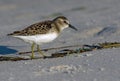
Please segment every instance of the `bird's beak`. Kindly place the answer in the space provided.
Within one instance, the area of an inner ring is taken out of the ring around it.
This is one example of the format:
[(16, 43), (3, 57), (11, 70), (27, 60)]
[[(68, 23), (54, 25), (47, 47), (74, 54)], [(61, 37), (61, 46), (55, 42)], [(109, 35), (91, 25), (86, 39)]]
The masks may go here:
[(69, 27), (77, 31), (78, 29), (73, 26), (70, 24), (69, 23)]

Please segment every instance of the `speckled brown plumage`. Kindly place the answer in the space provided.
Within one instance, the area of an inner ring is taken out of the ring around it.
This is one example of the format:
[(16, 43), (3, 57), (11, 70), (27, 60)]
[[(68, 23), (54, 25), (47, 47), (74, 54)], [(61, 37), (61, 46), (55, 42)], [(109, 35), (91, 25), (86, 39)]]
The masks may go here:
[(28, 27), (20, 31), (16, 31), (10, 34), (7, 35), (18, 35), (27, 36), (39, 34), (45, 34), (49, 32), (50, 30), (51, 28), (52, 30), (52, 24), (51, 26), (52, 22), (53, 21), (45, 21), (37, 23), (36, 23), (32, 25), (31, 25)]
[(67, 18), (63, 16), (60, 16), (56, 18), (50, 21), (50, 20), (45, 21), (33, 24), (34, 25), (31, 25), (24, 29), (20, 31), (14, 31), (14, 32), (7, 35), (13, 35), (15, 36), (16, 35), (25, 36), (29, 36), (39, 34), (45, 34), (50, 32), (54, 32), (54, 31), (58, 33), (60, 32), (60, 29), (56, 23), (61, 23), (59, 25), (64, 23), (60, 21), (61, 22), (55, 22), (59, 19), (67, 20)]

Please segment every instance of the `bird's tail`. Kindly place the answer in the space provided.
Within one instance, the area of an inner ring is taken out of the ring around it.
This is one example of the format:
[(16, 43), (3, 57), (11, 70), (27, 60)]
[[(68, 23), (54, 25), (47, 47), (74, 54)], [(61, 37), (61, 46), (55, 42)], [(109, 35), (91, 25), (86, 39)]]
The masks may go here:
[(12, 36), (21, 34), (20, 33), (20, 31), (15, 31), (15, 32), (8, 34), (6, 35), (8, 36)]

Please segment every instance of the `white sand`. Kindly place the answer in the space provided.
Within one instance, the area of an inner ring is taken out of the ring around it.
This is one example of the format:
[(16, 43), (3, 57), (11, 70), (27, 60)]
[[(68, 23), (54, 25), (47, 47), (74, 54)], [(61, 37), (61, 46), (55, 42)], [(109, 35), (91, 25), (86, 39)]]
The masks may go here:
[[(57, 39), (53, 42), (46, 44), (42, 45), (42, 48), (46, 48), (53, 47), (70, 45), (81, 44), (90, 44), (103, 42), (107, 41), (112, 42), (116, 42), (114, 41), (120, 42), (120, 0), (0, 0), (0, 54), (3, 55), (17, 55), (19, 51), (29, 51), (31, 46), (27, 44), (20, 40), (11, 37), (7, 37), (6, 34), (10, 33), (16, 30), (20, 30), (36, 22), (37, 22), (48, 19), (52, 19), (56, 17), (57, 15), (62, 14), (68, 18), (71, 22), (71, 24), (75, 26), (78, 30), (77, 32), (71, 29), (65, 29)], [(65, 57), (61, 58), (47, 59), (43, 59), (24, 61), (20, 61), (14, 62), (8, 61), (0, 62), (0, 81), (120, 81), (120, 48), (115, 48), (111, 49), (97, 50), (95, 51), (83, 53), (80, 55), (72, 55)]]

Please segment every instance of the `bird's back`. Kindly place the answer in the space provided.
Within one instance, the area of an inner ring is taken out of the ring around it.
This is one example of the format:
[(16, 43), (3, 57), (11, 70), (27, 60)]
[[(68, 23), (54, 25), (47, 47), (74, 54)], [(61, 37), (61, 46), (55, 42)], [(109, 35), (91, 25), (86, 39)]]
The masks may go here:
[(45, 21), (33, 24), (34, 25), (31, 25), (24, 29), (20, 31), (14, 31), (13, 33), (7, 34), (9, 35), (16, 36), (20, 35), (18, 36), (30, 36), (38, 34), (46, 34), (52, 27), (51, 28), (52, 21), (48, 20), (49, 21)]

